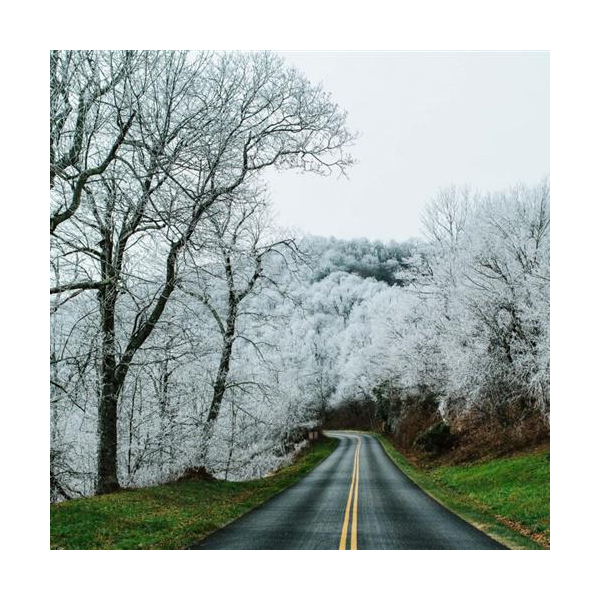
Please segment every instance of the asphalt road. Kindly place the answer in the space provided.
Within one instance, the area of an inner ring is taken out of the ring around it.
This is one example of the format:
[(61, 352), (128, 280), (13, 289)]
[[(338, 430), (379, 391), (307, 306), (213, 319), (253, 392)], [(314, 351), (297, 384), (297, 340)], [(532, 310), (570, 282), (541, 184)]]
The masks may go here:
[(340, 438), (340, 445), (328, 458), (300, 481), (231, 524), (206, 538), (191, 549), (503, 549), (504, 547), (446, 509), (425, 493), (401, 472), (387, 455), (377, 440), (370, 435), (338, 432), (329, 434)]

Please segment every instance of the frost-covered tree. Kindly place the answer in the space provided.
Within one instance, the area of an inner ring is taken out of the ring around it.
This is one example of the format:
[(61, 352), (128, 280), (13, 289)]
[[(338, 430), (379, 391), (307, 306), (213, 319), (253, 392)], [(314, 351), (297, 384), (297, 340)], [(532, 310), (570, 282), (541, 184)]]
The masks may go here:
[(271, 228), (268, 204), (260, 198), (260, 192), (253, 191), (238, 194), (227, 203), (209, 214), (205, 227), (197, 231), (201, 246), (201, 252), (189, 278), (181, 285), (187, 294), (203, 303), (214, 320), (220, 336), (220, 350), (217, 369), (212, 380), (213, 391), (202, 437), (202, 444), (198, 460), (203, 465), (210, 444), (226, 391), (233, 385), (240, 386), (239, 382), (232, 383), (229, 378), (235, 341), (239, 338), (250, 345), (255, 345), (248, 327), (241, 331), (239, 320), (245, 318), (260, 319), (257, 304), (248, 308), (249, 301), (269, 287), (279, 289), (267, 265), (273, 256), (280, 258), (288, 265), (295, 260), (296, 246), (293, 239), (280, 239)]
[(423, 357), (436, 358), (437, 377), (423, 380), (457, 408), (469, 409), (474, 405), (485, 405), (496, 412), (512, 402), (532, 401), (547, 417), (549, 406), (549, 186), (545, 183), (533, 187), (518, 186), (509, 191), (477, 197), (451, 189), (442, 191), (429, 207), (424, 221), (428, 242), (419, 248), (410, 261), (411, 271), (408, 277), (420, 300), (415, 323), (421, 331), (420, 339), (425, 343)]
[[(532, 418), (546, 422), (549, 416), (549, 186), (545, 183), (533, 187), (521, 186), (499, 193), (473, 194), (466, 188), (452, 187), (440, 190), (423, 214), (424, 240), (412, 242), (411, 251), (396, 272), (401, 285), (375, 284), (375, 271), (367, 280), (340, 272), (327, 274), (310, 288), (311, 303), (320, 298), (321, 290), (328, 290), (329, 302), (320, 301), (317, 312), (320, 319), (338, 319), (338, 331), (328, 335), (329, 357), (336, 357), (329, 364), (329, 379), (334, 382), (329, 395), (329, 404), (358, 400), (381, 401), (387, 395), (399, 402), (396, 410), (402, 410), (402, 398), (422, 398), (432, 419), (431, 406), (438, 405), (438, 418), (465, 423), (465, 418), (484, 422), (487, 428), (526, 427)], [(332, 254), (325, 241), (318, 241), (318, 257), (329, 268)], [(372, 253), (365, 245), (365, 256)]]

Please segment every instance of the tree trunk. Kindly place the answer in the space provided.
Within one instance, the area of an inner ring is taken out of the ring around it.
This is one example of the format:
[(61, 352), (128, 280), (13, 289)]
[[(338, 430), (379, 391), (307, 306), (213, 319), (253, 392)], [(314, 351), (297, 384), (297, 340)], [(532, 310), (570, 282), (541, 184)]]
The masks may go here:
[(226, 388), (227, 380), (229, 371), (235, 331), (236, 309), (232, 308), (228, 316), (225, 334), (223, 340), (223, 344), (218, 372), (214, 387), (213, 396), (208, 416), (208, 423), (215, 421), (218, 416)]
[(115, 383), (110, 373), (111, 369), (103, 366), (102, 387), (98, 419), (99, 438), (97, 494), (111, 493), (120, 489), (117, 473), (117, 444), (118, 440), (117, 431), (118, 393)]
[(206, 466), (206, 461), (210, 443), (214, 432), (214, 427), (219, 414), (221, 405), (226, 389), (228, 375), (230, 367), (231, 357), (235, 331), (235, 323), (237, 315), (236, 305), (230, 308), (223, 340), (223, 344), (218, 371), (213, 390), (213, 396), (205, 425), (201, 442), (200, 459), (200, 466)]
[[(98, 294), (100, 304), (102, 335), (102, 369), (101, 394), (98, 415), (98, 467), (97, 494), (111, 493), (120, 489), (117, 472), (117, 455), (118, 433), (117, 429), (118, 413), (118, 399), (121, 387), (117, 377), (117, 366), (115, 354), (115, 310), (117, 291), (114, 279), (110, 284), (101, 289)], [(111, 251), (112, 241), (108, 235), (104, 242), (104, 254), (102, 263), (103, 278), (110, 274), (112, 258)]]

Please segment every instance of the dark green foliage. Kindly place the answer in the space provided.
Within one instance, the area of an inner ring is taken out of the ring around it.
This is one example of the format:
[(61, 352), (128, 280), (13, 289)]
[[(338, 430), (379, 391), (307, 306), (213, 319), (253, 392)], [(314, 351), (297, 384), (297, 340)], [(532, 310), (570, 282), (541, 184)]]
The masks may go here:
[(431, 390), (424, 386), (403, 389), (391, 381), (385, 381), (372, 389), (372, 394), (376, 401), (377, 410), (376, 417), (383, 422), (383, 431), (392, 434), (399, 446), (408, 449), (412, 446), (417, 438), (440, 419), (438, 408), (439, 403), (438, 396)]
[(342, 240), (334, 238), (327, 238), (312, 237), (306, 239), (304, 243), (309, 245), (316, 262), (314, 276), (315, 281), (323, 279), (333, 272), (346, 272), (365, 278), (372, 278), (390, 285), (401, 285), (398, 275), (404, 267), (404, 260), (410, 256), (414, 246), (409, 242), (400, 243), (394, 242), (384, 243), (380, 241), (372, 241), (365, 239)]
[(419, 448), (427, 452), (438, 454), (453, 448), (457, 441), (457, 436), (451, 430), (449, 425), (443, 422), (438, 422), (419, 435), (415, 441), (415, 445)]
[(328, 409), (324, 412), (323, 425), (323, 429), (331, 429), (372, 430), (377, 430), (381, 428), (381, 419), (376, 415), (377, 404), (371, 400), (367, 399), (358, 399), (356, 400), (349, 400)]

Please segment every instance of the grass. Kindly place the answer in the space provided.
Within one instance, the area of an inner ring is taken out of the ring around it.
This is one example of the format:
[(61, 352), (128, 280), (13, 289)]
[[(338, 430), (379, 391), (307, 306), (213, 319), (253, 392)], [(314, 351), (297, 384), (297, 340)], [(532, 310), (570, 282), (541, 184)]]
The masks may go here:
[(435, 467), (427, 470), (418, 468), (396, 449), (386, 437), (376, 434), (388, 454), (403, 472), (429, 494), (449, 509), (502, 543), (513, 549), (538, 549), (549, 548), (550, 540), (550, 454), (548, 450), (539, 450), (512, 457), (482, 461), (468, 465)]
[(174, 483), (153, 487), (126, 490), (113, 494), (73, 500), (51, 506), (50, 549), (183, 549), (198, 541), (259, 505), (297, 481), (328, 456), (339, 443), (336, 439), (324, 438), (306, 451), (291, 465), (264, 479), (240, 482), (214, 481), (191, 481)]

